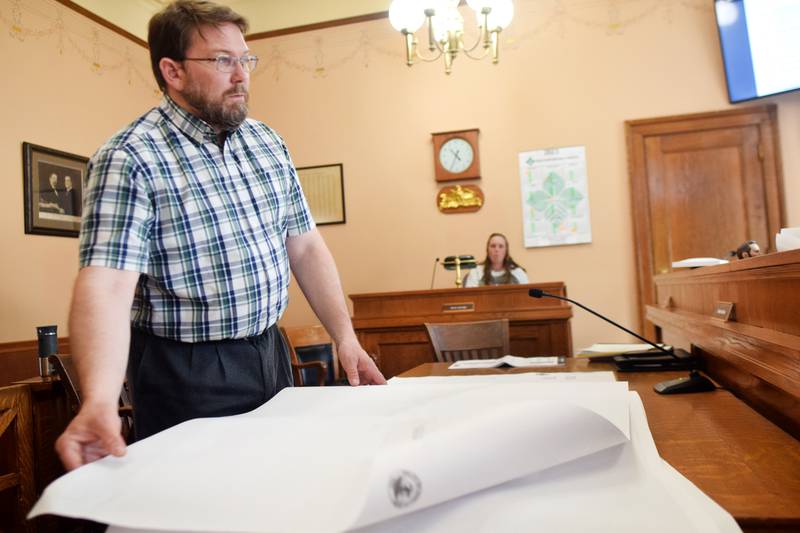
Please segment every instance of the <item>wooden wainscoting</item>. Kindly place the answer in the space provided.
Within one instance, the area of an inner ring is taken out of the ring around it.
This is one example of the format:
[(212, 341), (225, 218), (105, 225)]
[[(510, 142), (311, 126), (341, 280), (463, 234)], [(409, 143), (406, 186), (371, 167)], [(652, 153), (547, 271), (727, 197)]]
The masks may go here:
[[(38, 344), (36, 339), (32, 340), (4, 343), (0, 343), (0, 388), (16, 382), (39, 375), (38, 366)], [(70, 353), (69, 339), (65, 337), (58, 340), (59, 353)]]

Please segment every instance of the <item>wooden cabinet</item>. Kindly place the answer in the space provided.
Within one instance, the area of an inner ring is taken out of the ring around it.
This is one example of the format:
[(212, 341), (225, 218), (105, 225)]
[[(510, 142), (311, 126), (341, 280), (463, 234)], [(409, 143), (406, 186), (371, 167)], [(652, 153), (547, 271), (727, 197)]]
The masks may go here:
[(511, 352), (523, 356), (546, 355), (572, 356), (572, 346), (569, 320), (572, 315), (571, 305), (556, 299), (534, 299), (527, 294), (531, 288), (538, 288), (548, 293), (566, 297), (566, 288), (562, 282), (548, 283), (469, 288), (359, 294), (350, 295), (353, 305), (353, 324), (360, 341), (367, 352), (376, 357), (380, 370), (389, 378), (423, 363), (435, 361), (435, 355), (424, 326), (424, 322), (452, 322), (486, 320), (506, 318), (510, 320)]

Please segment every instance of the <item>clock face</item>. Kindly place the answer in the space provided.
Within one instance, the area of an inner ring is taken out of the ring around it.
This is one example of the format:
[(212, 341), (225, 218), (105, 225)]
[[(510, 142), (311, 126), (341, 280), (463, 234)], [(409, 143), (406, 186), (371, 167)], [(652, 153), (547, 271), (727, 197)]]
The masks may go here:
[(445, 142), (442, 146), (439, 153), (439, 161), (442, 167), (447, 171), (454, 174), (463, 172), (469, 168), (473, 161), (474, 157), (472, 146), (465, 139), (458, 137), (454, 137)]

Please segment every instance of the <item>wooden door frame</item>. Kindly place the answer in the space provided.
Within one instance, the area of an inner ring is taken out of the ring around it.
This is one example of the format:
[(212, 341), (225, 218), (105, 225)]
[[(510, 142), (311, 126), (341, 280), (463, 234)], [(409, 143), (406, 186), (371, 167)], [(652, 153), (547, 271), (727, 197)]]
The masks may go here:
[[(653, 281), (653, 245), (651, 212), (645, 152), (645, 141), (647, 137), (681, 133), (688, 133), (720, 128), (758, 126), (760, 138), (760, 157), (765, 183), (765, 196), (769, 235), (779, 232), (785, 221), (782, 169), (777, 121), (777, 106), (772, 104), (751, 106), (721, 111), (625, 121), (626, 137), (631, 196), (631, 207), (637, 279), (637, 312), (639, 329), (646, 337), (654, 339), (656, 334), (655, 328), (645, 317), (646, 304), (655, 305), (655, 287)], [(774, 251), (772, 242), (765, 245), (764, 253)]]

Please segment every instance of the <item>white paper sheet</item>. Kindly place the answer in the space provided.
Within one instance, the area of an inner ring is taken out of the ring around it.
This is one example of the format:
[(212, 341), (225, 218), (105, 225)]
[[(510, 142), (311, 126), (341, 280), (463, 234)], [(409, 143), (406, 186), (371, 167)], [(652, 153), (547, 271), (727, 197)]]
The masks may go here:
[[(593, 411), (574, 403), (543, 401), (549, 388), (554, 396), (569, 396), (576, 385), (474, 385), (287, 389), (257, 410), (242, 416), (190, 421), (131, 446), (125, 458), (107, 458), (74, 471), (51, 484), (30, 515), (48, 512), (86, 518), (125, 527), (220, 531), (336, 531), (406, 513), (625, 442), (628, 433), (626, 404), (608, 399), (625, 395), (623, 383), (590, 383), (591, 390), (580, 394)], [(399, 507), (391, 505), (389, 486), (396, 471), (409, 471), (423, 482), (412, 504)], [(305, 512), (305, 501), (326, 501), (312, 513)], [(595, 413), (604, 404), (608, 419)], [(364, 507), (366, 495), (373, 499)]]
[[(66, 475), (49, 487), (31, 514), (50, 512), (111, 523), (110, 533), (165, 530), (218, 532), (263, 531), (340, 531), (361, 524), (370, 532), (431, 531), (643, 531), (738, 531), (731, 517), (660, 460), (652, 443), (638, 396), (628, 393), (625, 383), (514, 383), (502, 385), (471, 381), (446, 386), (429, 384), (382, 387), (288, 389), (257, 410), (237, 417), (191, 421), (131, 446), (127, 458), (108, 458)], [(402, 471), (413, 474), (394, 480), (394, 474)]]
[(548, 367), (564, 365), (564, 357), (549, 356), (535, 357), (524, 357), (509, 355), (502, 356), (504, 357), (493, 359), (468, 359), (456, 361), (447, 368), (451, 370), (483, 368), (494, 368), (506, 366), (517, 368)]
[(433, 384), (452, 385), (458, 383), (487, 383), (502, 384), (542, 382), (612, 382), (616, 381), (614, 373), (610, 371), (597, 371), (593, 372), (531, 372), (508, 374), (493, 374), (457, 376), (392, 377), (387, 382), (392, 385), (401, 385), (410, 384), (414, 385), (427, 384)]
[(520, 531), (637, 533), (644, 531), (651, 533), (693, 532), (700, 533), (732, 533), (741, 531), (731, 516), (682, 476), (660, 459), (648, 429), (643, 407), (637, 393), (631, 392), (631, 442), (613, 448), (415, 513), (360, 529), (358, 533), (426, 533), (455, 531), (481, 533), (516, 533)]

